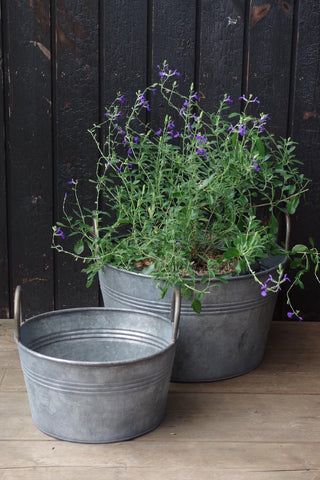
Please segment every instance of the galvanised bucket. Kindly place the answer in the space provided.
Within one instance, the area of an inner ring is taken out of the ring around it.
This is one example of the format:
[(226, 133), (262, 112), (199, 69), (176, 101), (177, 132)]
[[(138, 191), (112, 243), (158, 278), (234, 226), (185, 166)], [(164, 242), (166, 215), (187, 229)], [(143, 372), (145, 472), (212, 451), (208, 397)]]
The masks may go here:
[[(195, 313), (189, 300), (182, 299), (179, 339), (174, 362), (172, 381), (189, 382), (215, 381), (240, 375), (249, 372), (259, 365), (263, 357), (276, 300), (276, 294), (270, 293), (265, 297), (261, 296), (260, 287), (251, 275), (229, 277), (226, 283), (213, 281), (208, 292), (202, 296), (202, 309), (200, 314)], [(170, 313), (170, 296), (173, 291), (169, 289), (164, 299), (160, 299), (161, 293), (150, 276), (123, 270), (114, 267), (106, 266), (99, 272), (99, 279), (105, 307), (121, 306), (128, 308), (137, 308), (143, 311), (153, 311), (168, 318)], [(286, 256), (271, 256), (261, 262), (261, 270), (256, 276), (263, 282), (277, 270), (279, 264), (285, 264)], [(200, 290), (204, 288), (199, 278), (196, 288)]]
[(175, 290), (174, 318), (172, 324), (160, 316), (153, 313), (129, 310), (97, 308), (83, 308), (64, 310), (42, 314), (21, 323), (20, 300), (20, 287), (17, 287), (15, 300), (16, 338), (34, 423), (41, 431), (54, 437), (69, 441), (91, 443), (107, 443), (131, 439), (154, 429), (161, 423), (164, 415), (176, 344), (179, 318), (180, 294)]

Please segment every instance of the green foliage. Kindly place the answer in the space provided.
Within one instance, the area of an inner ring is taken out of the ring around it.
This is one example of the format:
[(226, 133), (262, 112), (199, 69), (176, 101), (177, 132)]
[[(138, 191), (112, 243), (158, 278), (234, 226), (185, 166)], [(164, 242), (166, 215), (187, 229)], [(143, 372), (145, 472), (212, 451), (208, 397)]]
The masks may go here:
[[(95, 186), (97, 194), (94, 205), (84, 207), (78, 197), (78, 181), (72, 181), (73, 203), (69, 208), (71, 193), (63, 201), (64, 220), (53, 227), (53, 247), (87, 263), (88, 286), (104, 263), (131, 270), (145, 260), (150, 260), (142, 272), (149, 274), (166, 289), (170, 285), (180, 285), (184, 293), (191, 292), (194, 310), (201, 311), (201, 293), (195, 291), (194, 286), (198, 273), (195, 267), (198, 260), (206, 264), (206, 280), (219, 277), (222, 265), (235, 262), (235, 273), (254, 272), (252, 265), (276, 250), (279, 214), (295, 212), (309, 182), (299, 170), (299, 163), (294, 154), (295, 144), (290, 138), (276, 141), (266, 128), (268, 115), (261, 113), (255, 116), (248, 113), (249, 107), (258, 102), (255, 97), (243, 98), (246, 108), (240, 113), (230, 111), (231, 101), (226, 94), (215, 113), (202, 110), (192, 84), (188, 97), (180, 94), (176, 80), (178, 73), (171, 70), (165, 62), (159, 73), (160, 80), (136, 95), (136, 101), (129, 109), (121, 92), (106, 110), (104, 123), (94, 125), (89, 131), (97, 147), (98, 153), (95, 178), (88, 181)], [(157, 95), (166, 106), (166, 111), (161, 125), (154, 127), (142, 121)], [(291, 250), (292, 255), (312, 256), (318, 263), (318, 253), (298, 245)], [(76, 240), (72, 251), (67, 251), (62, 244), (65, 233)], [(296, 283), (303, 284), (298, 273)], [(304, 270), (307, 265), (295, 263)]]

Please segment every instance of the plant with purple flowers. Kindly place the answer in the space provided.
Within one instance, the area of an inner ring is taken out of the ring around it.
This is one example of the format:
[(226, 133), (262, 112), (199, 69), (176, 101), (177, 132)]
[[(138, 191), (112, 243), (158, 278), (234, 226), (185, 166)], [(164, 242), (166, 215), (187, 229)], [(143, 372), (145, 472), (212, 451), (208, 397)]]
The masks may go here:
[[(197, 291), (194, 284), (200, 273), (209, 286), (211, 279), (221, 278), (221, 274), (236, 275), (251, 273), (259, 285), (262, 296), (278, 292), (285, 284), (290, 292), (295, 285), (303, 286), (301, 276), (314, 264), (316, 277), (319, 265), (319, 254), (313, 244), (309, 247), (298, 245), (289, 250), (288, 245), (277, 246), (279, 219), (295, 213), (302, 195), (307, 191), (309, 181), (299, 170), (299, 162), (294, 155), (295, 144), (290, 138), (277, 140), (267, 130), (269, 115), (262, 112), (255, 115), (248, 113), (249, 105), (260, 109), (260, 100), (252, 95), (242, 95), (237, 103), (226, 93), (215, 112), (207, 112), (201, 108), (199, 97), (192, 84), (188, 96), (180, 93), (177, 81), (181, 74), (164, 63), (158, 70), (159, 80), (136, 94), (136, 99), (131, 107), (127, 105), (127, 96), (119, 92), (112, 104), (107, 107), (103, 123), (95, 124), (89, 131), (98, 149), (96, 177), (89, 181), (95, 186), (96, 197), (92, 205), (83, 206), (78, 196), (78, 181), (71, 179), (69, 188), (74, 194), (73, 207), (69, 207), (71, 192), (65, 196), (63, 206), (64, 220), (53, 227), (53, 247), (87, 263), (88, 285), (101, 267), (107, 264), (133, 271), (148, 258), (147, 267), (142, 271), (149, 274), (162, 285), (163, 294), (168, 286), (181, 285), (183, 294), (195, 296), (194, 308), (200, 309), (199, 301), (206, 290)], [(263, 283), (257, 275), (268, 255), (287, 255), (296, 274), (290, 273), (290, 281), (280, 264), (276, 277), (269, 276)], [(68, 251), (64, 245), (65, 232), (75, 239), (73, 251)], [(158, 95), (161, 111), (155, 112), (152, 107)], [(288, 296), (290, 314), (300, 315), (292, 306)]]

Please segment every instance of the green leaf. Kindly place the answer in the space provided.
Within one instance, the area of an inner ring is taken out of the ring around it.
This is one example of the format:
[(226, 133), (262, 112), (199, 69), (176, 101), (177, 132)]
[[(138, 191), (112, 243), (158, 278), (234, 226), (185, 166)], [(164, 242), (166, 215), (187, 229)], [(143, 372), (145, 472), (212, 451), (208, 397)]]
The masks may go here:
[(75, 254), (79, 255), (83, 252), (84, 248), (84, 244), (81, 238), (74, 246), (74, 250)]
[(232, 137), (232, 143), (234, 147), (236, 146), (237, 142), (237, 133), (234, 133)]
[(227, 251), (223, 254), (224, 258), (228, 260), (236, 258), (240, 255), (240, 253), (238, 249), (234, 247), (229, 247)]
[(270, 231), (272, 235), (276, 235), (278, 231), (278, 221), (274, 214), (272, 214), (270, 219), (269, 224)]
[(240, 116), (239, 115), (239, 113), (235, 112), (234, 112), (230, 114), (229, 113), (228, 118), (232, 119), (230, 118), (232, 118)]
[(308, 252), (308, 248), (305, 245), (301, 244), (296, 244), (292, 249), (292, 253), (297, 254), (307, 253)]
[(151, 263), (150, 265), (144, 268), (143, 267), (142, 273), (148, 275), (153, 271), (155, 267), (155, 263)]
[(263, 156), (265, 155), (265, 149), (263, 144), (261, 140), (258, 138), (256, 142), (256, 145), (260, 155)]
[(299, 203), (299, 197), (297, 196), (298, 197), (294, 197), (289, 200), (288, 199), (287, 206), (287, 210), (290, 215), (294, 214)]
[(201, 311), (201, 303), (198, 298), (195, 298), (192, 303), (191, 305), (194, 311), (199, 314)]

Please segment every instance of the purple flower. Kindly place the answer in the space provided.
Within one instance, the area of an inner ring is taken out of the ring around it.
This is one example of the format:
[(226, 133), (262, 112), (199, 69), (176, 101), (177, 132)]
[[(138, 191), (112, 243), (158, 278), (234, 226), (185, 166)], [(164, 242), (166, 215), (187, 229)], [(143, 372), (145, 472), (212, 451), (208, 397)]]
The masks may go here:
[(71, 181), (68, 181), (68, 184), (73, 185), (77, 184), (76, 183), (72, 177)]
[(194, 100), (198, 100), (199, 98), (198, 93), (196, 92), (192, 95), (191, 99)]
[(206, 137), (199, 134), (197, 134), (196, 137), (198, 139), (198, 143), (201, 144), (203, 144), (207, 142), (207, 141)]
[(65, 239), (65, 235), (60, 226), (56, 229), (56, 235), (60, 236), (62, 239)]
[(233, 125), (231, 123), (229, 127), (227, 130), (227, 132), (234, 131), (235, 129)]
[(130, 147), (127, 152), (128, 155), (131, 155), (133, 153)]
[(253, 167), (256, 171), (260, 171), (260, 168), (256, 157), (255, 155), (252, 161), (252, 165)]
[[(287, 317), (291, 319), (296, 314), (293, 312), (287, 312)], [(301, 321), (304, 319), (302, 317), (297, 315), (298, 320)]]
[(205, 154), (205, 149), (203, 148), (198, 148), (196, 151), (199, 155), (204, 156)]
[(261, 122), (265, 122), (270, 119), (270, 115), (269, 114), (265, 114), (258, 120)]
[(137, 135), (135, 138), (134, 136), (134, 140), (133, 138), (135, 145), (138, 145), (139, 139), (139, 138)]
[(265, 284), (261, 286), (261, 296), (266, 297), (267, 295), (267, 288), (266, 284)]
[(144, 95), (145, 94), (141, 94), (139, 98), (139, 105), (143, 105), (148, 111), (151, 111), (149, 104)]
[(161, 135), (162, 134), (162, 130), (160, 127), (156, 133), (157, 135)]
[(120, 166), (117, 171), (119, 173), (121, 173), (121, 166)]
[(233, 103), (233, 101), (230, 97), (229, 94), (227, 97), (226, 95), (223, 101), (229, 103)]
[(154, 96), (156, 92), (156, 88), (151, 88), (151, 91)]
[(121, 95), (118, 99), (119, 102), (123, 104), (125, 101), (125, 96), (123, 95)]
[(167, 73), (169, 70), (169, 68), (170, 67), (166, 66), (164, 71), (161, 71), (160, 67), (158, 64), (157, 67), (159, 70), (159, 76), (161, 77), (166, 76), (169, 74)]
[(260, 102), (256, 96), (253, 100), (251, 100), (246, 98), (244, 94), (240, 97), (239, 96), (239, 100), (243, 100), (247, 102), (257, 103), (259, 104)]
[(169, 134), (172, 138), (178, 138), (180, 135), (178, 131), (177, 130), (175, 134), (173, 131), (170, 131)]
[(248, 133), (246, 127), (246, 125), (244, 124), (240, 124), (238, 128), (238, 132), (240, 136), (241, 135), (242, 137), (246, 134)]
[(181, 76), (179, 75), (181, 75), (180, 72), (179, 73), (176, 69), (173, 71), (173, 75)]
[(174, 121), (170, 121), (168, 125), (168, 130), (173, 130), (175, 126)]
[(189, 103), (186, 99), (185, 102), (184, 101), (183, 106), (185, 106), (185, 107), (189, 105)]
[(113, 121), (117, 120), (121, 115), (122, 117), (122, 115), (121, 111), (118, 111), (113, 119)]
[(67, 192), (65, 192), (64, 197), (66, 199), (68, 197)]

